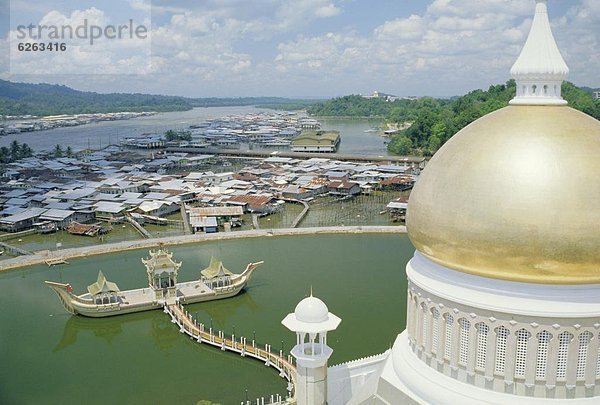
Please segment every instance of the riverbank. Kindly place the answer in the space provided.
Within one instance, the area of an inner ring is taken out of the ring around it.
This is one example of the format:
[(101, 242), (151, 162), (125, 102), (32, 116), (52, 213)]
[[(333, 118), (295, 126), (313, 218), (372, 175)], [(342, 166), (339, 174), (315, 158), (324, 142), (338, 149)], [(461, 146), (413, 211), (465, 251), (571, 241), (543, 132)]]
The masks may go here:
[(172, 246), (214, 241), (253, 238), (288, 236), (303, 235), (334, 234), (406, 234), (406, 226), (364, 226), (348, 227), (341, 226), (337, 227), (297, 228), (240, 231), (228, 233), (200, 234), (188, 235), (120, 242), (111, 244), (66, 249), (58, 251), (51, 251), (39, 252), (32, 255), (22, 256), (0, 262), (0, 272), (6, 271), (23, 267), (41, 264), (58, 259), (66, 260), (117, 252), (155, 247), (159, 245)]

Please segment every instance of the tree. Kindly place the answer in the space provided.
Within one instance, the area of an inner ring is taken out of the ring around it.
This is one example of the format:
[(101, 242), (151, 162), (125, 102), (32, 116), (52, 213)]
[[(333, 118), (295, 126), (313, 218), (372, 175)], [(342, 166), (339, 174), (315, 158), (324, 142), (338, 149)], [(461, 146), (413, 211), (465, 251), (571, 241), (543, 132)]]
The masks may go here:
[(1, 147), (0, 148), (0, 162), (3, 163), (8, 163), (10, 160), (10, 151), (7, 147), (3, 146)]
[(429, 151), (432, 155), (440, 148), (442, 143), (441, 139), (437, 136), (436, 135), (432, 135), (429, 139), (428, 149)]
[(405, 156), (409, 155), (413, 153), (413, 144), (411, 140), (405, 135), (397, 135), (392, 138), (388, 146), (388, 150), (393, 153), (398, 155)]
[(174, 141), (178, 139), (177, 133), (173, 130), (167, 130), (165, 133), (165, 137), (167, 141)]
[(70, 158), (73, 156), (73, 151), (71, 147), (72, 146), (67, 146), (66, 152), (66, 156)]
[(427, 149), (432, 154), (436, 152), (440, 147), (446, 138), (446, 125), (442, 122), (438, 122), (433, 125), (430, 136), (428, 140)]
[(165, 139), (168, 141), (191, 141), (192, 139), (192, 135), (190, 131), (179, 131), (169, 130), (165, 132)]
[(31, 147), (26, 143), (24, 143), (21, 145), (20, 152), (20, 158), (27, 158), (33, 156), (33, 151)]
[(20, 147), (19, 143), (15, 140), (13, 140), (10, 145), (10, 156), (13, 161), (18, 159), (20, 154)]
[(57, 158), (63, 157), (63, 151), (60, 145), (58, 144), (57, 144), (54, 149), (54, 156)]

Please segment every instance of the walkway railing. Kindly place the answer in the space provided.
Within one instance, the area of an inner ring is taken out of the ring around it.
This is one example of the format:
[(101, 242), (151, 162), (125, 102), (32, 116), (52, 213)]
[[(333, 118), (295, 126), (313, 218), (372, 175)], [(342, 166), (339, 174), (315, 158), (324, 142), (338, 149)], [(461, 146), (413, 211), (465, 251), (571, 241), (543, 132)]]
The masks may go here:
[(295, 199), (284, 199), (284, 201), (301, 204), (304, 206), (303, 210), (295, 219), (291, 226), (291, 228), (297, 228), (300, 223), (305, 217), (309, 211), (310, 207), (308, 203), (304, 201)]
[(189, 235), (193, 233), (192, 231), (187, 212), (187, 208), (186, 204), (182, 202), (180, 206), (180, 212), (182, 219), (185, 234)]
[(129, 215), (128, 214), (125, 218), (143, 237), (148, 239), (152, 238), (152, 235), (142, 226), (133, 218)]
[(13, 254), (24, 255), (33, 255), (33, 253), (19, 247), (2, 242), (0, 242), (0, 247), (4, 250)]
[[(219, 348), (224, 351), (231, 351), (239, 354), (243, 357), (251, 357), (264, 362), (266, 366), (272, 367), (278, 370), (280, 377), (285, 378), (288, 382), (288, 391), (290, 395), (284, 399), (279, 396), (271, 396), (271, 400), (266, 403), (264, 398), (258, 399), (256, 403), (267, 404), (272, 403), (291, 404), (295, 404), (296, 369), (294, 365), (292, 355), (284, 356), (282, 350), (273, 354), (271, 345), (265, 344), (262, 349), (253, 339), (249, 345), (245, 337), (237, 338), (234, 334), (228, 339), (222, 331), (216, 331), (211, 328), (207, 331), (204, 324), (197, 322), (187, 310), (180, 304), (164, 305), (164, 312), (171, 316), (171, 321), (179, 326), (180, 332), (186, 334), (199, 343), (205, 343)], [(249, 403), (248, 401), (241, 404)]]

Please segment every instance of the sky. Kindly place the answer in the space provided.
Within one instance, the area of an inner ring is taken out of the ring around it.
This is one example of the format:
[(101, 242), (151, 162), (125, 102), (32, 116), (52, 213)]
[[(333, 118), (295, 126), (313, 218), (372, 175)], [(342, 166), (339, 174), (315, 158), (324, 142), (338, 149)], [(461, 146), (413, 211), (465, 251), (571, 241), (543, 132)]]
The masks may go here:
[[(526, 39), (535, 7), (535, 0), (152, 0), (34, 0), (0, 0), (0, 51), (4, 56), (0, 62), (0, 78), (13, 81), (56, 83), (82, 90), (102, 92), (133, 92), (201, 97), (268, 96), (297, 97), (331, 97), (352, 94), (369, 94), (376, 90), (397, 95), (448, 97), (508, 81), (510, 69)], [(558, 44), (571, 72), (569, 80), (580, 86), (600, 87), (600, 0), (549, 0), (551, 23)], [(133, 21), (134, 26), (148, 27), (148, 34), (144, 39), (118, 40), (99, 39), (92, 47), (83, 40), (69, 42), (67, 52), (17, 52), (17, 25), (37, 24), (76, 25), (86, 19), (101, 27)]]

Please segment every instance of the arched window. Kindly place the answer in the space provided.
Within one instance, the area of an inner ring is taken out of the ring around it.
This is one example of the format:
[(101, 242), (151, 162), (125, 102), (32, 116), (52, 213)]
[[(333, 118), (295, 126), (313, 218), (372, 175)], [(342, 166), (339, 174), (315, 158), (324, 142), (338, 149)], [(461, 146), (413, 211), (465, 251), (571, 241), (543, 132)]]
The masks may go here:
[(515, 371), (515, 377), (524, 377), (526, 368), (528, 342), (531, 336), (530, 332), (524, 329), (521, 329), (516, 332), (517, 338), (516, 356)]
[(538, 341), (538, 345), (536, 365), (536, 377), (540, 379), (545, 379), (546, 377), (548, 355), (548, 351), (549, 343), (551, 338), (551, 334), (548, 331), (544, 330), (537, 334)]
[(576, 373), (577, 379), (585, 379), (586, 363), (587, 357), (589, 344), (592, 337), (591, 332), (585, 331), (579, 335), (579, 347)]
[(566, 331), (565, 331), (558, 335), (559, 341), (558, 353), (557, 366), (557, 378), (562, 379), (566, 378), (567, 367), (568, 355), (568, 349), (573, 335)]
[(446, 314), (445, 340), (444, 357), (451, 360), (452, 354), (452, 343), (454, 317), (450, 314)]
[(411, 311), (408, 312), (412, 315), (411, 316), (410, 325), (411, 335), (416, 341), (417, 337), (417, 330), (418, 308), (417, 299), (416, 295), (413, 295), (411, 302)]
[(440, 313), (437, 308), (433, 308), (432, 311), (432, 345), (431, 349), (432, 353), (437, 353), (437, 349), (439, 341), (439, 325)]
[[(599, 344), (598, 349), (597, 359), (596, 370), (596, 377), (600, 377), (600, 346)], [(599, 340), (600, 339), (600, 335), (598, 335)]]
[(487, 349), (487, 345), (489, 329), (488, 325), (482, 322), (476, 324), (477, 332), (477, 343), (476, 364), (476, 368), (480, 369), (485, 370), (486, 366)]
[(421, 344), (425, 347), (427, 347), (428, 333), (428, 311), (426, 306), (425, 303), (422, 303), (421, 306), (422, 326), (421, 335)]
[(466, 319), (462, 317), (459, 321), (460, 329), (460, 333), (459, 356), (459, 360), (458, 360), (460, 364), (466, 365), (468, 361), (469, 346), (469, 342), (470, 322)]
[(509, 331), (506, 327), (502, 326), (496, 328), (496, 350), (495, 373), (505, 373), (506, 352), (507, 342)]
[(537, 91), (537, 85), (533, 85), (532, 87), (532, 91), (533, 95), (536, 95)]

